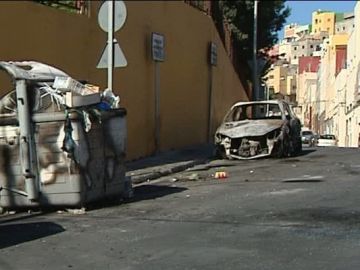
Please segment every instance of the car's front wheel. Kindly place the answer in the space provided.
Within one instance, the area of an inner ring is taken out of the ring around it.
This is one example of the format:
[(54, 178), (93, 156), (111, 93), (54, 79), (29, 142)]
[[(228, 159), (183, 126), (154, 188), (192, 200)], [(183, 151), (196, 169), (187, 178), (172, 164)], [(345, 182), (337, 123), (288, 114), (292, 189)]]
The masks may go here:
[(297, 155), (301, 154), (302, 150), (302, 141), (300, 137), (296, 139), (295, 150), (294, 148), (295, 152), (294, 150), (295, 155)]
[(281, 130), (281, 132), (279, 138), (274, 147), (272, 156), (276, 157), (277, 158), (288, 157), (290, 153), (290, 147), (289, 130), (287, 126), (285, 125), (284, 125)]
[(217, 145), (215, 149), (215, 158), (220, 159), (227, 159), (227, 158), (224, 147), (221, 145)]

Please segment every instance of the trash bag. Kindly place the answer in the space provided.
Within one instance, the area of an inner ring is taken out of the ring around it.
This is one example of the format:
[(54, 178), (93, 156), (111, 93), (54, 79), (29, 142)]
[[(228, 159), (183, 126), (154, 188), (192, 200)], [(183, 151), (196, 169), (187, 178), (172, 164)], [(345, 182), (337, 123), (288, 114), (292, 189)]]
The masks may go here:
[(75, 157), (74, 156), (74, 152), (76, 144), (72, 137), (72, 132), (73, 130), (70, 118), (69, 119), (68, 113), (65, 121), (64, 128), (65, 134), (63, 142), (62, 150), (68, 153), (68, 157), (71, 158)]
[[(102, 94), (102, 98), (101, 102), (103, 107), (107, 107), (105, 108), (108, 109), (108, 107), (113, 108), (111, 109), (118, 108), (119, 106), (120, 99), (119, 96), (115, 96), (115, 95), (112, 90), (107, 88), (107, 90), (106, 88)], [(106, 106), (107, 105), (109, 106)]]

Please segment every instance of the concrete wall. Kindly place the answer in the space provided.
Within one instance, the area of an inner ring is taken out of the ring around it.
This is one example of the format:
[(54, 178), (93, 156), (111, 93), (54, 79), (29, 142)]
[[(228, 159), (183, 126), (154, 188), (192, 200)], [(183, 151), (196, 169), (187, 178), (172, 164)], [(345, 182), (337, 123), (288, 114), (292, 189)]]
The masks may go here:
[[(216, 128), (230, 105), (239, 100), (248, 100), (247, 96), (222, 45), (220, 38), (210, 17), (181, 1), (126, 1), (127, 11), (127, 20), (124, 27), (114, 34), (128, 61), (128, 67), (114, 70), (114, 90), (121, 98), (121, 105), (128, 110), (128, 158), (132, 159), (152, 154), (154, 150), (154, 63), (151, 59), (150, 39), (152, 31), (165, 35), (165, 62), (160, 63), (160, 150), (165, 150), (203, 143), (207, 141), (209, 94), (210, 85), (212, 85), (214, 101), (212, 105), (213, 114), (212, 131)], [(0, 7), (0, 38), (0, 60), (34, 60), (44, 62), (62, 69), (77, 79), (85, 79), (94, 84), (99, 85), (103, 90), (106, 86), (106, 70), (98, 70), (96, 67), (106, 43), (107, 34), (100, 29), (97, 23), (97, 12), (101, 2), (91, 2), (91, 12), (89, 17), (68, 13), (31, 2), (19, 1), (3, 1)], [(218, 50), (218, 63), (216, 67), (208, 67), (208, 42), (216, 42)], [(1, 95), (8, 91), (0, 88)], [(212, 80), (210, 80), (210, 69), (212, 69)]]

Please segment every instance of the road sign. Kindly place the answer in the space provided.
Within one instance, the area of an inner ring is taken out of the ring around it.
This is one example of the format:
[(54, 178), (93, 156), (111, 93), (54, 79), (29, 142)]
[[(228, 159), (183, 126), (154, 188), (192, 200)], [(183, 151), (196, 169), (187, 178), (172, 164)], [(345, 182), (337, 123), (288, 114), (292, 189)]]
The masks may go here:
[(210, 64), (214, 66), (218, 65), (217, 64), (217, 45), (215, 43), (211, 42), (210, 45)]
[[(127, 16), (127, 12), (126, 7), (123, 1), (114, 1), (114, 24), (113, 29), (114, 27), (114, 32), (118, 31), (124, 24)], [(112, 1), (105, 1), (100, 8), (98, 15), (98, 22), (100, 27), (103, 31), (108, 32), (108, 5), (112, 4)]]
[(154, 61), (161, 61), (161, 62), (165, 60), (165, 51), (164, 53), (165, 47), (165, 39), (163, 35), (158, 33), (152, 33), (152, 57)]
[[(114, 67), (123, 67), (127, 66), (127, 61), (119, 45), (115, 39), (114, 46)], [(108, 66), (108, 45), (106, 45), (100, 60), (97, 66), (97, 68), (107, 68)]]

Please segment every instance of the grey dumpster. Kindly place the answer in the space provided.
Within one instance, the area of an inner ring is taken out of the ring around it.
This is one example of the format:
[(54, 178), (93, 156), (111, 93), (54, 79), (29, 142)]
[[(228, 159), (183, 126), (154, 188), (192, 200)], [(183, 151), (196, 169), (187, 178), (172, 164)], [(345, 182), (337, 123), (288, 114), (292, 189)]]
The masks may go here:
[[(56, 78), (68, 78), (67, 74), (53, 67), (37, 62), (0, 62), (0, 69), (10, 76), (13, 82), (13, 88), (0, 100), (0, 206), (5, 209), (55, 206), (80, 207), (94, 201), (110, 198), (119, 198), (131, 196), (131, 181), (125, 177), (125, 169), (124, 165), (126, 138), (126, 110), (122, 108), (105, 108), (100, 100), (74, 107), (68, 107), (65, 98), (69, 94), (52, 87)], [(76, 95), (79, 100), (88, 100), (89, 96)]]

